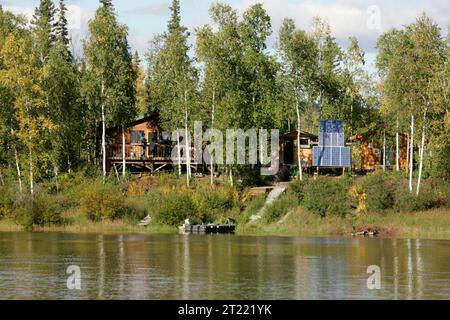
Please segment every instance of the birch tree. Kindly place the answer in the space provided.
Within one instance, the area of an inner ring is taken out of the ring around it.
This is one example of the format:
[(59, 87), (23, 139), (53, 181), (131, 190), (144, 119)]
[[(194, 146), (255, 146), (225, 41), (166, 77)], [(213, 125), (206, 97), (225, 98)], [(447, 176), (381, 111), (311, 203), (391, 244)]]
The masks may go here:
[[(111, 0), (100, 0), (101, 5), (96, 12), (95, 18), (89, 22), (90, 38), (84, 43), (84, 51), (86, 58), (88, 75), (84, 80), (90, 82), (85, 85), (94, 107), (97, 111), (102, 128), (102, 134), (101, 141), (103, 176), (106, 177), (107, 173), (107, 164), (106, 131), (108, 125), (117, 122), (117, 112), (124, 107), (134, 108), (134, 104), (126, 105), (129, 97), (133, 95), (126, 92), (129, 88), (124, 89), (124, 84), (129, 85), (128, 79), (124, 79), (124, 74), (130, 73), (131, 63), (131, 56), (128, 51), (127, 32), (127, 27), (119, 23)], [(97, 94), (98, 98), (91, 98)]]
[[(42, 147), (54, 130), (55, 126), (47, 116), (46, 104), (43, 98), (43, 90), (41, 86), (42, 81), (42, 69), (35, 67), (34, 62), (34, 56), (31, 52), (31, 46), (29, 41), (10, 35), (6, 40), (1, 53), (4, 69), (0, 71), (0, 83), (14, 93), (14, 111), (18, 124), (17, 137), (23, 144), (27, 150), (30, 193), (34, 195), (34, 184), (36, 173), (36, 163), (41, 163), (48, 157), (46, 148)], [(39, 152), (39, 159), (34, 155)]]
[[(168, 23), (168, 30), (154, 42), (155, 46), (148, 56), (149, 60), (148, 73), (149, 111), (157, 111), (160, 117), (162, 128), (172, 132), (180, 128), (184, 128), (184, 156), (186, 163), (186, 173), (187, 183), (189, 186), (191, 175), (191, 143), (189, 140), (190, 125), (194, 106), (194, 97), (196, 96), (197, 80), (197, 72), (193, 65), (193, 60), (189, 56), (190, 47), (188, 44), (188, 39), (190, 35), (186, 28), (181, 23), (180, 4), (179, 0), (173, 0), (170, 8), (171, 12), (171, 17)], [(181, 149), (181, 145), (180, 139), (177, 139), (177, 147), (179, 154)], [(181, 176), (181, 159), (179, 155), (178, 160), (179, 173)]]
[(297, 136), (298, 146), (297, 151), (299, 175), (299, 179), (303, 180), (302, 157), (300, 144), (302, 127), (301, 122), (302, 107), (312, 99), (311, 94), (315, 79), (314, 74), (316, 67), (317, 47), (313, 39), (305, 32), (300, 30), (296, 30), (294, 22), (290, 19), (285, 19), (281, 28), (279, 36), (280, 48), (280, 52), (283, 62), (284, 73), (289, 87), (295, 100), (295, 111), (297, 119)]

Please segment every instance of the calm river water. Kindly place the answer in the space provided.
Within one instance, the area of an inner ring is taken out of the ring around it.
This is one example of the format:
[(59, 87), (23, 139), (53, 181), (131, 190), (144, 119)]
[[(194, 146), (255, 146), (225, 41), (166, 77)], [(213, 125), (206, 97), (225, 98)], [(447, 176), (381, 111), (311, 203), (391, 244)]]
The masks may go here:
[[(342, 238), (285, 238), (263, 237), (166, 235), (160, 236), (132, 235), (94, 235), (23, 233), (0, 233), (0, 299), (450, 299), (450, 241), (440, 241)], [(381, 290), (368, 290), (367, 285), (367, 268), (372, 265), (379, 266), (381, 271)], [(69, 266), (79, 266), (81, 273), (81, 290), (68, 290), (67, 283)]]

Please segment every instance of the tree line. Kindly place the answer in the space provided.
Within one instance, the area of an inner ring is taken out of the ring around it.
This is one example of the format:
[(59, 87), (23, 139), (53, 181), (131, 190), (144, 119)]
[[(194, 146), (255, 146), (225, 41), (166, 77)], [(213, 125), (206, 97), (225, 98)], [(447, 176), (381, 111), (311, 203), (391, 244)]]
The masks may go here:
[[(186, 132), (192, 132), (195, 121), (202, 120), (208, 128), (223, 129), (277, 128), (284, 132), (297, 130), (318, 133), (320, 119), (339, 119), (344, 121), (347, 137), (364, 131), (393, 145), (399, 155), (399, 135), (408, 132), (410, 192), (413, 192), (413, 178), (417, 176), (416, 193), (420, 192), (420, 182), (426, 174), (449, 179), (450, 123), (448, 109), (450, 92), (449, 39), (444, 39), (442, 30), (426, 15), (419, 16), (415, 23), (385, 33), (378, 40), (377, 68), (380, 76), (375, 78), (367, 72), (365, 54), (355, 37), (350, 37), (348, 48), (342, 48), (337, 42), (328, 23), (319, 17), (313, 19), (310, 31), (300, 30), (292, 19), (285, 19), (279, 31), (273, 30), (270, 17), (261, 4), (252, 5), (241, 15), (229, 5), (218, 3), (210, 7), (210, 24), (197, 28), (192, 35), (181, 21), (180, 0), (173, 0), (170, 7), (171, 15), (165, 32), (154, 37), (145, 56), (145, 68), (138, 53), (132, 53), (128, 40), (128, 27), (120, 23), (112, 0), (101, 0), (94, 18), (89, 21), (89, 35), (83, 42), (83, 56), (77, 59), (71, 50), (66, 8), (64, 0), (55, 5), (52, 0), (41, 0), (31, 21), (0, 8), (0, 183), (4, 184), (7, 178), (16, 181), (20, 192), (34, 192), (34, 184), (91, 165), (102, 166), (105, 177), (108, 138), (107, 129), (111, 127), (121, 128), (123, 142), (127, 125), (140, 114), (158, 114), (163, 130), (172, 131), (181, 128)], [(278, 31), (276, 46), (268, 49), (268, 39)], [(234, 167), (224, 168), (232, 181)], [(188, 184), (191, 172), (188, 168), (187, 177)], [(395, 169), (400, 172), (398, 160)]]

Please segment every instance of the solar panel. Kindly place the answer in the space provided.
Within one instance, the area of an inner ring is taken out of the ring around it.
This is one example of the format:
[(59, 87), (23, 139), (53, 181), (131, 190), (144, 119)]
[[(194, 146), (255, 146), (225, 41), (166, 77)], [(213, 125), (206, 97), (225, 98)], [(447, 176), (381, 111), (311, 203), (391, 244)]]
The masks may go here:
[(319, 144), (320, 146), (329, 147), (341, 147), (345, 146), (345, 142), (344, 133), (321, 133), (319, 137)]
[(324, 120), (320, 124), (319, 147), (313, 147), (313, 166), (318, 167), (351, 167), (351, 148), (345, 146), (345, 140), (344, 129), (342, 121), (336, 120)]
[(327, 120), (325, 121), (321, 121), (320, 130), (319, 141), (319, 145), (325, 147), (345, 147), (344, 130), (342, 121), (336, 120)]
[(323, 120), (325, 121), (321, 121), (320, 128), (320, 132), (323, 133), (344, 133), (344, 130), (342, 121), (338, 120)]
[(313, 147), (313, 166), (318, 167), (351, 167), (351, 147)]

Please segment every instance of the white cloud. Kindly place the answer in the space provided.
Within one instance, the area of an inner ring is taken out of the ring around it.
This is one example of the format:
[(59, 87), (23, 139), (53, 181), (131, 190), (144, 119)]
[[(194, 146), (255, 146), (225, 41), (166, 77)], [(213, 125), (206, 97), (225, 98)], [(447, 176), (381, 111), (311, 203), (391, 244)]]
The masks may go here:
[(170, 11), (169, 7), (171, 3), (167, 2), (162, 2), (160, 3), (150, 4), (140, 7), (134, 9), (129, 11), (131, 13), (139, 15), (148, 15), (161, 16), (165, 16), (169, 15)]
[(7, 5), (3, 8), (17, 15), (23, 15), (29, 20), (31, 20), (32, 17), (34, 12), (34, 8), (30, 6), (21, 6)]
[[(422, 0), (401, 1), (381, 0), (340, 0), (323, 2), (307, 0), (302, 2), (296, 2), (285, 0), (243, 0), (239, 8), (241, 12), (248, 8), (251, 4), (262, 3), (272, 18), (273, 28), (277, 32), (284, 18), (289, 17), (295, 20), (298, 28), (310, 30), (311, 20), (314, 16), (320, 16), (328, 21), (332, 28), (333, 34), (342, 45), (351, 36), (357, 36), (365, 50), (374, 50), (376, 40), (380, 34), (392, 28), (397, 28), (412, 22), (423, 12), (431, 16), (442, 28), (446, 28), (450, 21), (450, 0), (432, 0), (428, 1)], [(374, 11), (367, 9), (371, 7), (379, 8), (380, 29), (370, 28)]]

